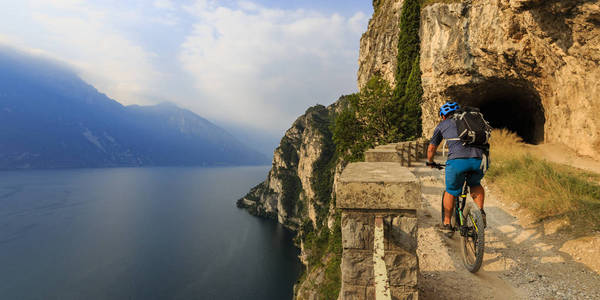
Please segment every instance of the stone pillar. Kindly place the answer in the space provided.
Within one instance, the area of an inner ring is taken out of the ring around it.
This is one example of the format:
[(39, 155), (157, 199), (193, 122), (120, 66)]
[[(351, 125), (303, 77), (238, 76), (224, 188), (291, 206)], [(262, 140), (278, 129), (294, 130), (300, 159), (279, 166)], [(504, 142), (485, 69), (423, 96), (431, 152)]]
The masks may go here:
[(419, 204), (420, 194), (420, 185), (415, 177), (409, 170), (398, 163), (382, 162), (369, 163), (363, 162), (349, 164), (343, 172), (336, 186), (336, 206), (342, 210), (342, 240), (343, 250), (341, 267), (342, 275), (341, 299), (418, 299), (417, 281), (418, 263), (416, 252), (417, 242), (417, 225), (416, 210)]

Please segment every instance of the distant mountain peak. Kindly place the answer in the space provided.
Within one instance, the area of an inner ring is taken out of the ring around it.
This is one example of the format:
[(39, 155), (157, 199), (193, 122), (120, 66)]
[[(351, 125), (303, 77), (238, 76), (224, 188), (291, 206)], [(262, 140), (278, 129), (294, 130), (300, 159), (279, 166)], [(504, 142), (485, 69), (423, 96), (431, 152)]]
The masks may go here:
[(167, 101), (151, 106), (130, 105), (126, 107), (102, 94), (81, 79), (73, 72), (55, 63), (46, 62), (39, 58), (29, 58), (21, 53), (12, 53), (0, 47), (0, 128), (0, 141), (0, 169), (35, 168), (138, 166), (173, 165), (236, 165), (268, 163), (266, 156), (244, 145), (224, 130), (198, 115)]

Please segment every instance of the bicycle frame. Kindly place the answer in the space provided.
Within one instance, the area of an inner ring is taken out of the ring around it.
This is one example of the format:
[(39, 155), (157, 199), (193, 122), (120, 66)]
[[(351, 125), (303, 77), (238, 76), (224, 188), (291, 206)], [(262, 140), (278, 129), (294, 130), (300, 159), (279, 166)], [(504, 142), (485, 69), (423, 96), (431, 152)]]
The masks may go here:
[[(463, 212), (467, 203), (467, 196), (469, 193), (469, 187), (467, 184), (467, 178), (465, 178), (465, 182), (463, 185), (462, 191), (459, 196), (455, 199), (454, 204), (454, 217), (456, 221), (457, 228), (454, 230), (459, 231), (461, 236), (467, 236), (469, 228), (465, 224), (466, 219)], [(475, 232), (479, 232), (479, 228), (477, 228), (477, 225), (473, 219), (473, 216), (471, 216), (471, 223), (475, 229)]]
[[(478, 221), (480, 227), (482, 226), (481, 214), (477, 210), (473, 211), (473, 205), (467, 205), (467, 195), (471, 192), (468, 183), (469, 172), (464, 174), (465, 178), (461, 193), (456, 197), (453, 205), (452, 216), (450, 216), (452, 221), (451, 231), (444, 234), (450, 239), (455, 231), (459, 231), (462, 237), (461, 242), (462, 246), (463, 262), (465, 266), (470, 272), (475, 273), (480, 269), (483, 259), (485, 244), (484, 228), (479, 228), (478, 227)], [(444, 222), (445, 214), (444, 199), (447, 192), (442, 193), (442, 205), (441, 210), (442, 222)], [(428, 165), (442, 170), (445, 165), (433, 163)]]
[[(466, 200), (470, 190), (467, 184), (467, 179), (466, 177), (464, 182), (461, 194), (455, 199), (454, 206), (454, 215), (457, 226), (461, 235), (466, 237), (468, 228), (465, 224), (465, 218), (463, 212), (466, 205)], [(476, 222), (472, 219), (471, 215), (471, 222), (473, 225), (476, 232), (480, 231), (477, 227)]]
[[(457, 226), (453, 229), (456, 231), (460, 231), (461, 236), (466, 236), (468, 228), (465, 224), (465, 218), (463, 213), (466, 203), (467, 196), (470, 192), (470, 188), (467, 184), (467, 175), (465, 175), (464, 181), (461, 194), (455, 199), (454, 203), (454, 207), (453, 214), (454, 212), (455, 223)], [(433, 163), (433, 166), (441, 170), (447, 165), (444, 164), (439, 164)], [(476, 232), (478, 233), (479, 229), (477, 226), (475, 221), (471, 215), (471, 221)], [(442, 206), (442, 210), (444, 209)]]

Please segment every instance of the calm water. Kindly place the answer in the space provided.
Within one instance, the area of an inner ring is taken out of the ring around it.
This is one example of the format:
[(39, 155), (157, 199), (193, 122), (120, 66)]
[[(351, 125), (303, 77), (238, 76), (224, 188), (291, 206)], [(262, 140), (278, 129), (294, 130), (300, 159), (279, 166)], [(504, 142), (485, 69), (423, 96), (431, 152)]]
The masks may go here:
[(235, 207), (235, 200), (242, 196), (254, 185), (266, 177), (268, 167), (241, 167), (237, 168), (143, 168), (0, 172), (0, 298), (8, 299), (291, 299), (293, 285), (301, 269), (296, 250), (291, 243), (292, 234), (274, 222), (258, 219)]

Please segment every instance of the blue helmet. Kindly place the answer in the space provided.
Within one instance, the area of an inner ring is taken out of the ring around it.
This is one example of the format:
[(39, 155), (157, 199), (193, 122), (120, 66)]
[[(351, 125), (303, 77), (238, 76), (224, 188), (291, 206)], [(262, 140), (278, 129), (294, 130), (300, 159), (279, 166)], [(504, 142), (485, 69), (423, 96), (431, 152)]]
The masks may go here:
[(446, 103), (440, 107), (439, 111), (439, 115), (441, 116), (445, 116), (449, 113), (457, 110), (460, 108), (459, 104), (456, 102), (448, 102)]

